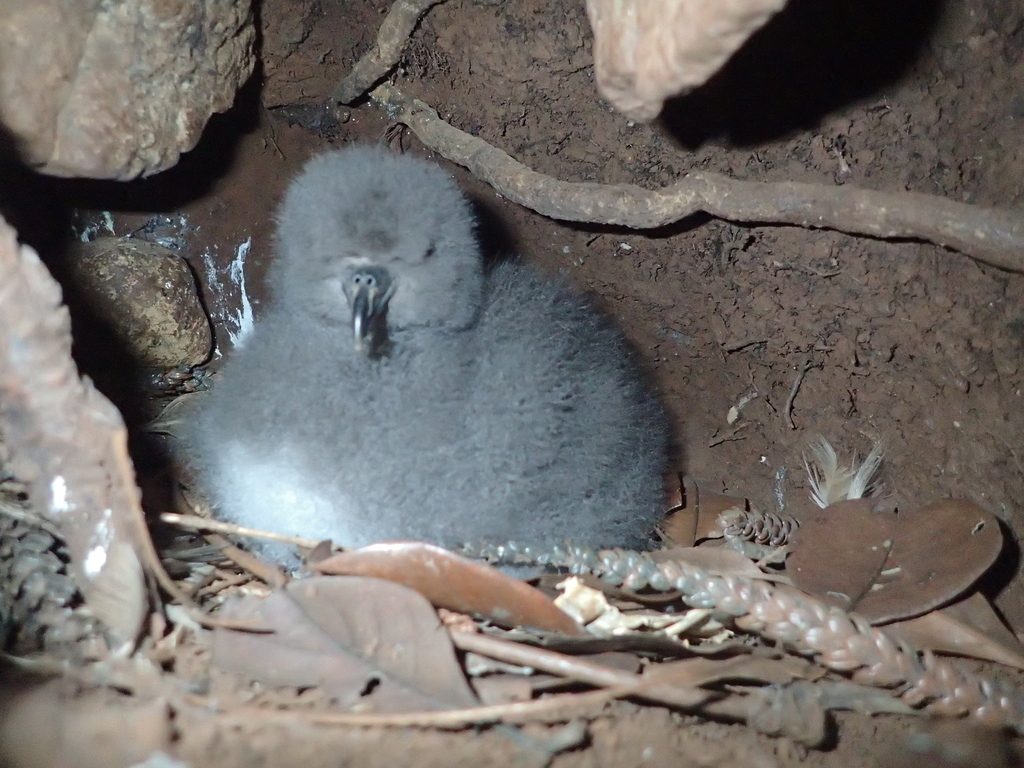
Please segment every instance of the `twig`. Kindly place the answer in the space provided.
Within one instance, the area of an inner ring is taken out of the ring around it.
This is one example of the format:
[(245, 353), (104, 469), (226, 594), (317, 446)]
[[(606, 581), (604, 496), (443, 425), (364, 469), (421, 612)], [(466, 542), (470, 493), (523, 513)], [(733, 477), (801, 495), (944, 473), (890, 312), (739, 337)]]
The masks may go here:
[(206, 537), (209, 542), (220, 548), (223, 554), (237, 565), (258, 578), (273, 588), (281, 588), (289, 581), (289, 577), (281, 570), (274, 566), (264, 562), (255, 556), (233, 545), (225, 538), (217, 534), (208, 534)]
[[(163, 522), (190, 530), (244, 536), (275, 541), (293, 545), (307, 549), (312, 549), (319, 544), (321, 540), (285, 535), (241, 526), (194, 515), (188, 515), (176, 513), (161, 513), (160, 518)], [(341, 547), (334, 545), (333, 549), (341, 551)]]
[(808, 356), (799, 371), (783, 408), (783, 417), (791, 429), (796, 430), (797, 428), (792, 417), (792, 413), (794, 402), (803, 381), (808, 371), (819, 365), (811, 363), (811, 357)]
[(749, 425), (745, 423), (731, 429), (720, 436), (717, 432), (708, 443), (709, 448), (728, 442), (738, 442), (746, 437), (738, 434)]
[(629, 695), (641, 697), (646, 700), (691, 711), (697, 710), (711, 698), (719, 698), (712, 693), (693, 687), (653, 683), (637, 674), (600, 665), (552, 651), (473, 633), (461, 632), (451, 632), (453, 644), (461, 650), (468, 651), (509, 663), (530, 667), (570, 679), (602, 687), (631, 688)]
[(211, 596), (233, 587), (242, 585), (250, 582), (253, 578), (252, 574), (248, 573), (233, 572), (217, 581), (216, 574), (211, 573), (209, 579), (206, 583), (202, 583), (193, 592), (193, 596), (198, 598)]
[(427, 104), (404, 95), (393, 86), (383, 84), (371, 91), (371, 96), (393, 119), (408, 126), (426, 146), (490, 184), (503, 197), (554, 219), (616, 225), (639, 229), (664, 226), (699, 212), (733, 221), (790, 224), (811, 228), (825, 228), (878, 238), (914, 238), (942, 245), (1003, 269), (1024, 272), (1024, 214), (1013, 210), (979, 207), (921, 193), (887, 193), (846, 186), (835, 187), (793, 182), (766, 183), (741, 181), (710, 172), (692, 172), (677, 183), (653, 192), (633, 185), (564, 182), (529, 169), (499, 149), (448, 124)]
[(765, 339), (744, 339), (730, 342), (722, 343), (721, 347), (725, 352), (730, 353), (738, 351), (750, 346), (765, 344), (767, 340)]
[(28, 509), (22, 507), (7, 500), (2, 492), (0, 492), (0, 515), (4, 515), (30, 526), (37, 527), (55, 537), (64, 540), (58, 527), (54, 525), (41, 516)]
[[(469, 726), (499, 723), (522, 724), (537, 722), (565, 722), (578, 717), (598, 717), (610, 701), (630, 694), (632, 689), (605, 688), (597, 691), (553, 695), (536, 700), (450, 710), (388, 714), (350, 713), (322, 713), (270, 710), (259, 707), (243, 707), (224, 713), (217, 713), (218, 720), (236, 719), (245, 724), (293, 719), (297, 721), (320, 725), (376, 727), (407, 727), (461, 729)], [(188, 696), (189, 710), (201, 706), (204, 720), (217, 710), (216, 700)], [(175, 703), (175, 708), (182, 709), (182, 705)]]
[[(135, 508), (129, 510), (128, 520), (135, 527), (138, 552), (140, 559), (163, 589), (186, 611), (190, 618), (205, 627), (218, 627), (248, 631), (264, 631), (250, 620), (225, 619), (209, 615), (168, 574), (155, 547), (141, 507), (137, 503)], [(115, 459), (114, 464), (124, 481), (134, 489), (132, 466), (127, 447), (127, 434), (123, 429), (116, 436), (114, 442)]]
[(410, 37), (420, 19), (427, 10), (444, 0), (397, 0), (381, 25), (374, 46), (356, 64), (353, 69), (336, 87), (332, 94), (332, 100), (339, 103), (349, 104), (365, 93), (368, 88), (381, 79), (397, 64)]

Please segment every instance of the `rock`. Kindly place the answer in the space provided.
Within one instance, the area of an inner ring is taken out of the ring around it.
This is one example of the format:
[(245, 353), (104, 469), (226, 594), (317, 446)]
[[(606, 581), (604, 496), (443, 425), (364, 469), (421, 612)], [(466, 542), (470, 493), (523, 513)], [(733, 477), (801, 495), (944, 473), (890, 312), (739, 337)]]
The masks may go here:
[(171, 251), (159, 245), (142, 240), (107, 237), (96, 239), (77, 248), (70, 266), (77, 293), (101, 319), (108, 323), (134, 359), (143, 367), (162, 369), (187, 368), (200, 364), (208, 358), (212, 345), (211, 327), (199, 300), (195, 280), (186, 262)]
[(586, 5), (594, 36), (594, 65), (598, 89), (601, 95), (632, 120), (649, 121), (657, 117), (666, 98), (683, 94), (705, 83), (749, 37), (785, 5), (785, 0), (729, 0), (725, 2), (709, 2), (705, 0), (587, 0)]
[(155, 173), (175, 165), (181, 153), (194, 147), (211, 114), (230, 108), (238, 87), (249, 77), (254, 65), (254, 27), (249, 0), (127, 0), (106, 4), (95, 0), (0, 0), (0, 122), (12, 133), (25, 160), (46, 174), (124, 180)]

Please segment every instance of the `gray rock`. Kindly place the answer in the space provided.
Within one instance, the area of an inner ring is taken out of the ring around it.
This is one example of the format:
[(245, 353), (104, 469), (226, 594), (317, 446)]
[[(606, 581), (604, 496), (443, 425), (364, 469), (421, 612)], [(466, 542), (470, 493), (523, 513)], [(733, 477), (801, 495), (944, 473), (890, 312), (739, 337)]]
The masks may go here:
[(175, 165), (181, 153), (194, 147), (211, 114), (231, 107), (238, 87), (248, 78), (254, 65), (252, 15), (249, 0), (124, 0), (107, 4), (94, 0), (0, 0), (0, 121), (12, 133), (24, 158), (46, 174), (124, 180), (155, 173)]
[[(196, 471), (219, 516), (247, 526), (356, 546), (388, 539), (417, 539), (445, 544), (516, 541), (538, 547), (569, 540), (596, 546), (644, 545), (661, 514), (669, 422), (618, 329), (560, 281), (548, 281), (523, 264), (507, 263), (485, 274), (468, 204), (450, 178), (433, 164), (375, 149), (355, 148), (316, 157), (290, 187), (279, 215), (278, 254), (270, 275), (276, 303), (230, 360), (187, 435)], [(264, 545), (264, 553), (288, 562), (288, 552)]]
[(211, 352), (212, 336), (210, 324), (199, 300), (194, 277), (183, 259), (162, 246), (142, 240), (109, 237), (97, 239), (77, 247), (71, 259), (71, 269), (77, 293), (101, 319), (108, 323), (131, 356), (143, 367), (160, 369), (189, 368), (205, 361)]

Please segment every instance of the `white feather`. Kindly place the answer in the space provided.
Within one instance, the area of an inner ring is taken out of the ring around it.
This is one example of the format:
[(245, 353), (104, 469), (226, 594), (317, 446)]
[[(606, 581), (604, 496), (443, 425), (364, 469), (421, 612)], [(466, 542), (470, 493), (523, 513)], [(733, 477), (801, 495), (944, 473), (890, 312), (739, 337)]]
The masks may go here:
[(803, 460), (811, 488), (811, 498), (821, 509), (843, 500), (861, 498), (875, 494), (882, 488), (874, 481), (884, 457), (884, 448), (882, 443), (878, 443), (859, 466), (855, 462), (847, 466), (842, 466), (834, 449), (824, 437), (818, 437), (809, 444), (810, 458), (805, 454)]
[(878, 442), (869, 453), (852, 477), (846, 499), (856, 499), (876, 495), (881, 489), (881, 485), (876, 482), (878, 472), (884, 458), (884, 446), (883, 442)]

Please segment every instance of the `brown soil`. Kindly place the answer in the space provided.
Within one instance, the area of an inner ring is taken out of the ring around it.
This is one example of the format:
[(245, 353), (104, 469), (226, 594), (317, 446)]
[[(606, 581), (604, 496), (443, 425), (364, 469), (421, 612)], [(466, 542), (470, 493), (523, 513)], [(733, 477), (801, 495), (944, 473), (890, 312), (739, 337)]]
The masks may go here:
[[(951, 495), (971, 499), (1000, 517), (1012, 542), (1024, 528), (1024, 276), (1006, 273), (930, 244), (871, 240), (829, 231), (738, 224), (700, 217), (654, 233), (561, 224), (507, 203), (460, 168), (450, 170), (479, 203), (487, 241), (567, 277), (619, 320), (649, 362), (675, 419), (684, 471), (719, 489), (753, 498), (771, 510), (773, 476), (787, 468), (787, 498), (796, 506), (807, 495), (800, 458), (810, 436), (823, 435), (847, 456), (886, 442), (885, 485), (909, 506)], [(632, 125), (596, 96), (583, 2), (452, 0), (433, 9), (416, 32), (395, 80), (404, 91), (429, 103), (454, 124), (500, 147), (535, 170), (569, 181), (628, 182), (655, 189), (694, 168), (751, 180), (855, 184), (884, 191), (915, 190), (990, 206), (1024, 206), (1024, 4), (992, 0), (952, 0), (944, 5), (919, 0), (819, 3), (795, 0), (699, 93), (672, 102), (654, 125)], [(238, 287), (211, 285), (209, 263), (223, 276), (242, 242), (252, 238), (245, 283), (258, 318), (262, 269), (271, 255), (272, 212), (287, 180), (309, 156), (333, 145), (383, 141), (389, 122), (370, 104), (333, 114), (318, 107), (373, 39), (387, 1), (266, 0), (261, 6), (263, 81), (244, 91), (234, 112), (215, 119), (201, 145), (169, 173), (130, 185), (64, 185), (59, 192), (82, 207), (113, 210), (118, 235), (144, 225), (177, 241), (200, 277), (225, 355), (230, 353), (227, 316), (240, 308)], [(590, 745), (555, 757), (553, 766), (869, 766), (913, 724), (894, 718), (841, 717), (834, 745), (806, 755), (738, 726), (700, 723), (657, 709), (620, 704), (590, 727)], [(311, 730), (306, 748), (278, 753), (270, 733), (237, 731), (212, 746), (198, 725), (179, 746), (194, 765), (536, 765), (544, 760), (502, 734)], [(1024, 595), (1016, 544), (1010, 544), (988, 587), (1012, 628), (1024, 631)], [(732, 430), (725, 414), (751, 386), (759, 392)], [(809, 360), (812, 364), (793, 404), (791, 429), (783, 409), (798, 371)], [(425, 151), (407, 131), (393, 140), (417, 155)], [(153, 229), (155, 212), (172, 220)]]

